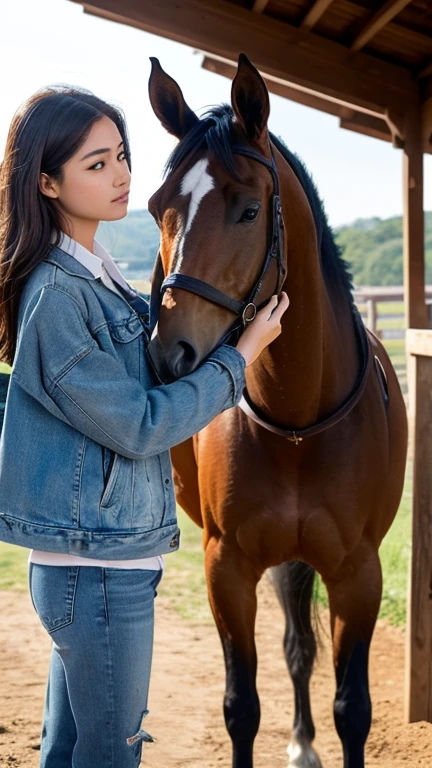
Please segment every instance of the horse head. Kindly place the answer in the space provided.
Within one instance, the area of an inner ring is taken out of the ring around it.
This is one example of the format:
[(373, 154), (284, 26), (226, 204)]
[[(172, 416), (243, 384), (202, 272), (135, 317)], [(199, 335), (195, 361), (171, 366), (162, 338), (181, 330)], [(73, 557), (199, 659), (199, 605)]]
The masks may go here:
[(148, 352), (161, 381), (167, 382), (192, 372), (221, 341), (232, 342), (255, 315), (257, 306), (264, 304), (275, 292), (280, 292), (285, 274), (285, 259), (278, 173), (268, 133), (269, 97), (264, 81), (245, 55), (241, 54), (236, 75), (232, 83), (231, 104), (212, 108), (200, 120), (188, 106), (177, 83), (163, 71), (157, 59), (153, 58), (149, 87), (150, 100), (154, 111), (165, 129), (179, 140), (166, 165), (163, 184), (150, 199), (148, 207), (161, 230), (160, 249), (152, 277), (151, 317), (153, 330)]

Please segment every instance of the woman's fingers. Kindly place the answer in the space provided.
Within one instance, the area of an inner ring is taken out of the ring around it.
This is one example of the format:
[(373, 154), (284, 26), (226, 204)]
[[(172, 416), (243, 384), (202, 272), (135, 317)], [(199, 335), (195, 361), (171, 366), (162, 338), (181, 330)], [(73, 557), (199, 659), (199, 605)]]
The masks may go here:
[(286, 310), (288, 309), (290, 301), (288, 296), (286, 292), (282, 292), (280, 296), (280, 299), (277, 307), (275, 311), (275, 315), (277, 315), (280, 319)]
[(272, 295), (266, 307), (265, 308), (268, 312), (267, 320), (271, 320), (270, 319), (274, 311), (278, 305), (278, 299), (277, 295)]
[(259, 311), (254, 322), (249, 323), (241, 335), (236, 347), (243, 355), (248, 366), (255, 361), (265, 347), (266, 347), (280, 335), (281, 331), (281, 318), (283, 314), (289, 306), (289, 300), (286, 293), (282, 292), (279, 299), (276, 295), (273, 295), (266, 305)]
[(277, 296), (275, 295), (272, 296), (266, 308), (270, 310), (267, 320), (268, 320), (272, 317), (276, 320), (280, 320), (289, 305), (289, 300), (288, 295), (284, 292), (282, 292), (279, 301)]

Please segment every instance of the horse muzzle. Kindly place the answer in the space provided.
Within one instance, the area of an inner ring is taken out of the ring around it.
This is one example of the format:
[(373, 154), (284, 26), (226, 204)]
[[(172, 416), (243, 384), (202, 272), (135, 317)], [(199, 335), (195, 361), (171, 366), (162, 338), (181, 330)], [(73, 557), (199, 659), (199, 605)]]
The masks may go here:
[(172, 382), (192, 372), (199, 365), (199, 355), (194, 345), (189, 341), (183, 338), (175, 338), (171, 340), (168, 348), (164, 346), (157, 332), (156, 332), (149, 343), (147, 351), (150, 362), (154, 372), (160, 383), (167, 384)]

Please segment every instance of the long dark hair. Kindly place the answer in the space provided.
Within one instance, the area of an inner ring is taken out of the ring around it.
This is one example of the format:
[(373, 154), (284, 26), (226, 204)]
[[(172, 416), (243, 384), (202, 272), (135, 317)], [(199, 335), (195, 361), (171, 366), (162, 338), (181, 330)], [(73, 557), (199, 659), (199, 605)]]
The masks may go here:
[(0, 166), (0, 360), (12, 365), (15, 354), (19, 303), (23, 288), (30, 273), (48, 253), (52, 246), (58, 244), (66, 223), (54, 201), (39, 190), (40, 173), (45, 173), (61, 183), (63, 166), (79, 149), (86, 139), (93, 124), (104, 116), (108, 116), (116, 125), (122, 138), (129, 169), (131, 165), (129, 140), (124, 115), (121, 109), (105, 102), (86, 89), (62, 85), (55, 85), (39, 90), (22, 105), (13, 117), (8, 134), (4, 158)]

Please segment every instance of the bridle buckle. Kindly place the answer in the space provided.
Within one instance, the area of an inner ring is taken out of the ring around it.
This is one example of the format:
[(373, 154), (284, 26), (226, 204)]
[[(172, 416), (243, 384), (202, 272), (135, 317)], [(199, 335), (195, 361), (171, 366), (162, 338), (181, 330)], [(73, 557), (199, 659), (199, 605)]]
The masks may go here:
[[(256, 305), (252, 302), (249, 302), (245, 307), (242, 313), (242, 318), (243, 326), (246, 327), (248, 323), (252, 322), (255, 318), (257, 313), (257, 309)], [(248, 316), (248, 310), (249, 310), (252, 309), (252, 312), (251, 316)]]
[(303, 441), (303, 438), (302, 437), (298, 437), (295, 431), (293, 431), (293, 435), (292, 436), (288, 436), (287, 438), (290, 442), (294, 442), (296, 445), (300, 445), (298, 444)]

